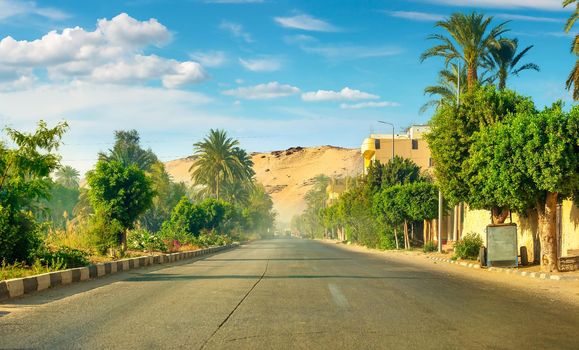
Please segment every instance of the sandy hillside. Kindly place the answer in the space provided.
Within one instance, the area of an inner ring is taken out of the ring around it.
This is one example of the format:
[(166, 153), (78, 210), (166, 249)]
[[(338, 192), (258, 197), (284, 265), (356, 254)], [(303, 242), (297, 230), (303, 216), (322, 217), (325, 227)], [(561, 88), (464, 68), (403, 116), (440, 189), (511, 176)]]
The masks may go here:
[[(286, 223), (290, 221), (293, 215), (298, 214), (305, 208), (304, 195), (312, 186), (313, 178), (320, 173), (329, 176), (340, 177), (359, 174), (362, 170), (362, 158), (358, 149), (348, 149), (329, 146), (323, 146), (314, 148), (307, 148), (295, 147), (287, 150), (252, 154), (257, 180), (265, 186), (267, 191), (271, 194), (280, 223)], [(174, 181), (191, 182), (188, 171), (193, 162), (193, 158), (186, 158), (166, 162), (167, 171), (173, 176)]]

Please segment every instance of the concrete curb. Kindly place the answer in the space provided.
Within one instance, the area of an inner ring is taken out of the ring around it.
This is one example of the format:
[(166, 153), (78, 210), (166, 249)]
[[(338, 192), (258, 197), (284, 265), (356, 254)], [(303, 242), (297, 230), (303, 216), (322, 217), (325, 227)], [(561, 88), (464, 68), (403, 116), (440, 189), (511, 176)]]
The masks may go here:
[(210, 254), (239, 246), (239, 242), (224, 246), (214, 247), (192, 251), (188, 251), (166, 254), (160, 254), (119, 260), (110, 262), (95, 264), (84, 267), (74, 268), (21, 278), (12, 279), (0, 281), (0, 300), (17, 297), (34, 292), (43, 290), (54, 287), (101, 277), (119, 272), (135, 269), (140, 267), (158, 264), (163, 264)]
[[(573, 276), (566, 276), (557, 274), (553, 274), (537, 272), (519, 271), (515, 269), (511, 268), (504, 268), (491, 267), (485, 268), (483, 270), (517, 275), (525, 277), (545, 280), (566, 281), (578, 281), (579, 277)], [(476, 264), (457, 261), (449, 259), (429, 256), (426, 256), (426, 258), (431, 260), (444, 262), (448, 263), (462, 266), (470, 268), (481, 269), (480, 264)]]

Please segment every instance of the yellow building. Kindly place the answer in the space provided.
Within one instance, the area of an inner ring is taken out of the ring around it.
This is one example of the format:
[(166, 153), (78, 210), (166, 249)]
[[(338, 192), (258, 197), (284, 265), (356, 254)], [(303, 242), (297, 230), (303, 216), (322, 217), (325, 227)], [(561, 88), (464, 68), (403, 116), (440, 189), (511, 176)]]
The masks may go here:
[(411, 125), (404, 134), (372, 134), (364, 140), (361, 146), (361, 150), (364, 160), (364, 174), (372, 162), (377, 161), (384, 163), (388, 162), (394, 155), (410, 159), (424, 170), (430, 169), (433, 165), (430, 150), (426, 141), (422, 136), (429, 131), (428, 125)]

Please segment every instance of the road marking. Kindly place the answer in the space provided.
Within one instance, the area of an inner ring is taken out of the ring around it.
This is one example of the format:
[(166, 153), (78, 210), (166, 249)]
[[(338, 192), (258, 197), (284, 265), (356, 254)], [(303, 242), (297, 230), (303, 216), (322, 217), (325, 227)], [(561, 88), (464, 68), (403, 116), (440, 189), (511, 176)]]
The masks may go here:
[(349, 306), (349, 304), (346, 298), (341, 292), (337, 286), (333, 284), (328, 284), (328, 287), (333, 299), (334, 303), (338, 306), (342, 308), (345, 308)]

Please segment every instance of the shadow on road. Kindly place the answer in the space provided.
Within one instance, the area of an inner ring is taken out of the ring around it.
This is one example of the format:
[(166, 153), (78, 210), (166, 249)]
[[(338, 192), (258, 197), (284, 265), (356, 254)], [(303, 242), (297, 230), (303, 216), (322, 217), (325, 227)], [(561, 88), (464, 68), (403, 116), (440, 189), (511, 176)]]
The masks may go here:
[[(258, 279), (262, 277), (261, 275), (208, 275), (204, 276), (196, 275), (151, 274), (130, 278), (126, 281), (135, 282), (171, 281), (182, 280), (214, 280), (237, 279)], [(434, 280), (439, 278), (419, 276), (368, 276), (346, 275), (271, 275), (269, 276), (263, 276), (263, 280), (272, 279), (272, 280), (279, 279), (352, 279), (371, 280), (390, 279), (413, 280), (422, 280), (429, 279)]]

